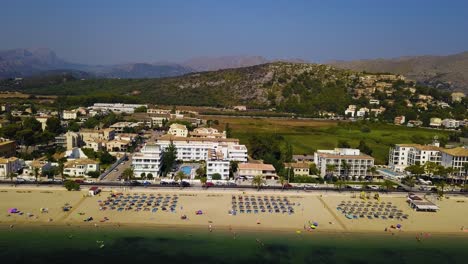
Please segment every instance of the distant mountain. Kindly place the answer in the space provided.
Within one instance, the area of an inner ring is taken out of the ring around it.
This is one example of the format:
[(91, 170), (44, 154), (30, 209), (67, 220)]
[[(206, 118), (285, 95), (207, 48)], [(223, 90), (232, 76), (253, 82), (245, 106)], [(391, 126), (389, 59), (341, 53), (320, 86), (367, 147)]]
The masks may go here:
[(181, 64), (198, 71), (213, 71), (222, 69), (237, 68), (252, 66), (262, 64), (269, 62), (266, 58), (259, 56), (223, 56), (219, 57), (200, 57), (189, 59)]
[(95, 72), (99, 77), (114, 78), (132, 78), (136, 79), (141, 78), (151, 78), (170, 77), (183, 75), (194, 71), (187, 67), (181, 65), (175, 64), (157, 65), (145, 63), (131, 63), (129, 64), (116, 65), (101, 69)]
[(327, 63), (336, 67), (358, 71), (379, 72), (388, 72), (396, 74), (401, 74), (409, 78), (429, 86), (453, 91), (454, 90), (468, 92), (468, 52), (461, 53), (445, 56), (425, 56), (403, 57), (391, 59), (358, 60), (354, 61), (335, 61)]
[(78, 65), (69, 63), (57, 57), (54, 52), (46, 48), (41, 48), (37, 49), (17, 49), (0, 51), (0, 78), (17, 77), (23, 77), (38, 74), (45, 71), (61, 69), (68, 69), (79, 68)]

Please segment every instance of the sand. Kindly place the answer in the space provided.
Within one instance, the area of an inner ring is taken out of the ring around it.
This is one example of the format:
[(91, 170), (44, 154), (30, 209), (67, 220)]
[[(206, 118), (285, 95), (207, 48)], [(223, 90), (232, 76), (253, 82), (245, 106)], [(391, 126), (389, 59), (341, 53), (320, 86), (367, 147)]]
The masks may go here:
[[(63, 225), (100, 227), (109, 226), (148, 226), (193, 227), (209, 229), (210, 224), (213, 230), (223, 229), (261, 231), (278, 230), (295, 232), (299, 231), (304, 232), (304, 225), (310, 221), (319, 223), (319, 227), (312, 232), (384, 232), (385, 228), (398, 224), (402, 225), (401, 231), (397, 229), (388, 229), (394, 232), (420, 232), (460, 234), (468, 236), (468, 232), (461, 231), (461, 227), (468, 227), (468, 199), (462, 196), (449, 198), (441, 201), (429, 196), (441, 209), (438, 213), (415, 212), (406, 204), (404, 194), (381, 195), (381, 201), (390, 202), (410, 216), (408, 220), (390, 220), (361, 218), (352, 220), (348, 219), (335, 208), (342, 201), (362, 201), (358, 198), (352, 198), (351, 193), (319, 192), (294, 192), (243, 190), (224, 190), (214, 189), (208, 190), (180, 189), (154, 189), (136, 188), (132, 190), (124, 190), (120, 188), (104, 188), (102, 194), (92, 197), (87, 197), (87, 190), (76, 192), (69, 192), (60, 187), (13, 187), (1, 186), (0, 191), (0, 225), (8, 226), (47, 225)], [(179, 202), (175, 213), (159, 211), (155, 213), (148, 211), (133, 211), (99, 210), (98, 201), (106, 199), (112, 192), (137, 193), (179, 195)], [(229, 215), (228, 211), (231, 207), (231, 196), (244, 194), (257, 196), (271, 195), (288, 198), (294, 204), (295, 214), (290, 214), (265, 213)], [(25, 214), (22, 215), (7, 213), (9, 208), (16, 208)], [(69, 212), (63, 212), (62, 208), (66, 202), (73, 207)], [(41, 213), (39, 208), (48, 208), (49, 213)], [(203, 210), (203, 215), (195, 215), (196, 210)], [(94, 217), (92, 222), (83, 222), (88, 217)], [(182, 220), (181, 215), (186, 215), (188, 219)], [(101, 223), (106, 216), (109, 220)]]

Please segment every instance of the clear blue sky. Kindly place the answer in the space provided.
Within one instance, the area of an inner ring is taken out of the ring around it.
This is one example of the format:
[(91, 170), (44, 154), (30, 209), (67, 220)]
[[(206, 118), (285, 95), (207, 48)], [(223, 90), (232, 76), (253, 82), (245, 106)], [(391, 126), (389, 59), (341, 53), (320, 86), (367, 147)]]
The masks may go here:
[(191, 57), (233, 55), (260, 55), (269, 58), (301, 58), (313, 61), (341, 60), (430, 54), (449, 54), (468, 50), (468, 0), (444, 0), (361, 0), (324, 1), (276, 0), (234, 0), (230, 1), (216, 0), (172, 0), (162, 1), (154, 0), (110, 1), (100, 0), (4, 0), (0, 5), (0, 49), (39, 47), (50, 47), (61, 57), (74, 62), (104, 64), (126, 62), (180, 61)]

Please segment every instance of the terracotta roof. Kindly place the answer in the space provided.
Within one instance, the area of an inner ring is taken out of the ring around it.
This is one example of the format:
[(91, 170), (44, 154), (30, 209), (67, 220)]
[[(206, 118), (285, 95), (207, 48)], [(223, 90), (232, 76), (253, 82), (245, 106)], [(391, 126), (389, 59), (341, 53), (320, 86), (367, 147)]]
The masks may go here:
[(199, 141), (204, 142), (202, 141), (211, 142), (239, 142), (239, 140), (238, 139), (230, 138), (201, 138), (183, 137), (179, 137), (167, 134), (162, 136), (156, 141), (166, 140), (179, 141)]
[(324, 153), (318, 153), (318, 156), (321, 157), (339, 159), (361, 159), (374, 160), (374, 158), (370, 156), (362, 154), (358, 155), (340, 155)]
[(300, 168), (304, 169), (308, 169), (309, 168), (309, 164), (308, 163), (304, 163), (298, 162), (300, 163), (285, 163), (285, 167)]
[(416, 147), (421, 146), (423, 145), (417, 144), (396, 144), (396, 146), (403, 147)]
[(440, 147), (429, 145), (418, 145), (420, 146), (415, 146), (416, 149), (421, 150), (437, 151), (441, 150), (440, 149)]
[(461, 147), (456, 147), (458, 148), (446, 149), (442, 149), (441, 151), (448, 154), (452, 156), (467, 157), (468, 157), (468, 149)]
[(246, 163), (241, 163), (238, 165), (238, 169), (243, 170), (260, 170), (275, 171), (275, 168), (270, 164), (264, 164)]
[(71, 160), (66, 162), (65, 165), (66, 168), (75, 167), (73, 166), (80, 165), (94, 164), (98, 164), (100, 163), (94, 160), (88, 159), (77, 159), (75, 160)]

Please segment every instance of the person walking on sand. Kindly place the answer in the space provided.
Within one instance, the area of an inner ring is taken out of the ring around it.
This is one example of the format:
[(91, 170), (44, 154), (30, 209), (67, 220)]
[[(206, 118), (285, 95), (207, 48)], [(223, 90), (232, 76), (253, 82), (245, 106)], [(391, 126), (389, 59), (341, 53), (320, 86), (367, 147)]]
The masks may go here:
[(209, 232), (212, 232), (212, 225), (210, 223), (209, 228)]

